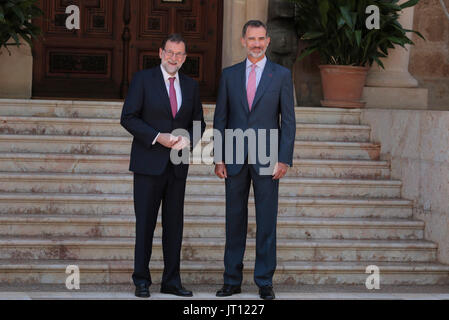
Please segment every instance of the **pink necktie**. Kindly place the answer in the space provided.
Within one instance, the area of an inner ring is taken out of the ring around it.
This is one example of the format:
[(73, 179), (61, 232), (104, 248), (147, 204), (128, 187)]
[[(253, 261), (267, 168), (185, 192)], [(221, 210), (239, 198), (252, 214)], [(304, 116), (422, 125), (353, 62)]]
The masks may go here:
[(252, 68), (249, 75), (247, 87), (247, 96), (249, 108), (250, 112), (251, 111), (253, 102), (255, 97), (256, 89), (256, 74), (255, 70), (256, 66), (255, 64), (252, 64), (251, 67)]
[(178, 107), (177, 104), (177, 100), (176, 91), (174, 85), (175, 77), (170, 77), (169, 80), (170, 81), (169, 94), (170, 103), (172, 112), (173, 118), (175, 118), (177, 111)]

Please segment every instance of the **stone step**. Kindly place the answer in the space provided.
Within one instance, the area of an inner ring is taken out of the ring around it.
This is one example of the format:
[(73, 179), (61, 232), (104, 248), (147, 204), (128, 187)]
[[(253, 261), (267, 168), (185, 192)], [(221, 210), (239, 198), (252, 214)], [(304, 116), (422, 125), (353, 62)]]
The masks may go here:
[[(0, 116), (25, 116), (48, 117), (92, 118), (100, 118), (119, 119), (122, 111), (123, 102), (82, 101), (48, 100), (0, 99)], [(297, 122), (301, 123), (356, 124), (360, 124), (361, 109), (355, 109), (330, 108), (312, 107), (296, 107), (295, 110)], [(203, 107), (205, 120), (213, 120), (215, 105), (211, 104), (204, 104)]]
[[(43, 194), (33, 193), (0, 193), (0, 213), (9, 214), (52, 214), (56, 215), (63, 214), (102, 214), (123, 215), (127, 214), (134, 215), (133, 196), (129, 194), (105, 194), (101, 195), (89, 194), (53, 194), (47, 193)], [(354, 218), (402, 218), (406, 219), (412, 217), (412, 202), (408, 200), (398, 199), (352, 198), (297, 197), (286, 197), (280, 196), (278, 216), (307, 217), (319, 218), (324, 217), (333, 218), (337, 217)], [(185, 202), (185, 211), (200, 216), (224, 216), (225, 208), (225, 200), (223, 196), (192, 195), (186, 195)], [(250, 195), (249, 202), (249, 214), (254, 214), (254, 199)]]
[[(360, 124), (361, 114), (361, 109), (328, 108), (318, 107), (308, 107), (301, 106), (295, 107), (296, 121), (298, 123), (310, 123), (333, 124)], [(208, 104), (203, 106), (205, 120), (213, 120), (214, 113), (215, 109), (215, 105)]]
[[(329, 160), (317, 159), (294, 159), (293, 166), (289, 168), (286, 177), (320, 177), (324, 178), (359, 179), (391, 179), (391, 169), (388, 161), (358, 160), (343, 160), (333, 159)], [(191, 164), (189, 167), (189, 175), (195, 175), (200, 176), (202, 175), (215, 176), (214, 170), (215, 166), (203, 164), (204, 165)], [(2, 155), (0, 155), (0, 169), (2, 166)]]
[(55, 153), (78, 154), (111, 154), (115, 155), (120, 154), (130, 155), (132, 138), (128, 137), (92, 137), (45, 135), (0, 135), (0, 152), (11, 152), (18, 153), (25, 152)]
[[(99, 155), (65, 154), (25, 153), (0, 153), (0, 172), (26, 172), (71, 173), (98, 173), (102, 174), (115, 173), (129, 173), (129, 155)], [(356, 160), (332, 160), (310, 159), (295, 159), (293, 165), (288, 171), (287, 176), (345, 178), (390, 179), (390, 166), (388, 161)], [(203, 164), (191, 164), (189, 168), (189, 174), (198, 175), (214, 175), (214, 166)]]
[[(284, 196), (297, 197), (301, 196), (332, 197), (357, 197), (380, 198), (391, 198), (400, 197), (402, 184), (400, 181), (388, 180), (366, 180), (344, 179), (304, 178), (286, 177), (281, 180), (279, 187), (279, 195)], [(194, 176), (189, 176), (187, 180), (186, 193), (191, 194), (218, 195), (225, 195), (224, 181), (216, 177)], [(251, 189), (251, 195), (253, 190)]]
[[(416, 240), (423, 239), (424, 222), (400, 219), (325, 218), (279, 217), (277, 223), (277, 237), (288, 239), (327, 239), (402, 240)], [(7, 215), (0, 215), (0, 236), (35, 236), (82, 237), (135, 237), (135, 217), (130, 215), (117, 216), (103, 215), (36, 215), (11, 214)], [(225, 237), (225, 217), (212, 217), (196, 216), (186, 213), (184, 220), (184, 237), (190, 238), (213, 237)], [(249, 218), (248, 238), (255, 238), (256, 228), (254, 216)], [(154, 236), (160, 237), (162, 229), (160, 215)]]
[[(420, 240), (352, 240), (319, 239), (315, 240), (307, 239), (287, 239), (277, 238), (277, 261), (355, 261), (430, 262), (436, 261), (437, 245), (431, 242)], [(132, 260), (134, 256), (135, 237), (126, 238), (122, 237), (111, 238), (107, 237), (96, 238), (90, 237), (83, 238), (55, 237), (47, 238), (31, 237), (0, 237), (0, 259), (42, 259), (103, 260)], [(223, 258), (225, 241), (223, 237), (217, 238), (188, 238), (184, 237), (181, 255), (182, 261), (218, 261)], [(163, 260), (161, 238), (155, 238), (153, 243), (152, 260), (157, 261)], [(254, 261), (255, 251), (255, 239), (247, 239), (246, 258), (250, 261)]]
[[(65, 283), (67, 264), (81, 264), (82, 283), (106, 284), (130, 283), (133, 264), (135, 223), (132, 190), (132, 175), (128, 172), (131, 137), (118, 123), (124, 102), (17, 100), (0, 99), (0, 248), (0, 283)], [(281, 182), (278, 224), (278, 267), (274, 281), (286, 284), (308, 283), (313, 284), (364, 284), (367, 277), (366, 266), (373, 264), (380, 265), (382, 284), (449, 284), (449, 267), (436, 264), (437, 244), (423, 240), (424, 222), (412, 220), (412, 201), (400, 199), (401, 182), (390, 180), (390, 167), (388, 161), (380, 161), (380, 145), (370, 142), (370, 126), (361, 125), (361, 110), (295, 107), (297, 127), (294, 166)], [(188, 284), (209, 283), (222, 284), (225, 227), (224, 214), (224, 183), (213, 175), (213, 165), (191, 164), (185, 203), (185, 226), (182, 259), (183, 282)], [(249, 210), (248, 249), (246, 255), (245, 282), (252, 283), (255, 251), (255, 233), (254, 200), (250, 195)], [(159, 217), (152, 259), (153, 278), (158, 282), (162, 272), (161, 226)], [(204, 105), (204, 114), (209, 129), (212, 123), (215, 105)]]
[[(55, 153), (78, 154), (92, 154), (129, 155), (131, 150), (131, 144), (132, 138), (124, 137), (107, 137), (73, 136), (37, 135), (0, 135), (0, 152), (5, 153)], [(375, 143), (355, 142), (338, 142), (316, 141), (295, 141), (294, 158), (325, 159), (340, 159), (379, 160), (380, 154), (380, 145)]]
[(371, 127), (363, 125), (322, 124), (297, 124), (296, 129), (296, 140), (315, 141), (336, 141), (359, 142), (370, 142)]
[(128, 137), (132, 136), (120, 125), (120, 119), (96, 118), (74, 118), (52, 117), (17, 116), (0, 116), (0, 134), (7, 134), (32, 135), (60, 135), (83, 136), (107, 136)]
[[(0, 134), (39, 135), (101, 136), (106, 136), (129, 137), (131, 136), (120, 124), (118, 119), (101, 119), (89, 118), (85, 119), (75, 118), (20, 117), (0, 116)], [(341, 141), (368, 142), (370, 138), (370, 127), (363, 125), (331, 124), (297, 124), (296, 131), (296, 140), (324, 141)], [(208, 120), (206, 129), (212, 129), (212, 122)]]
[(121, 115), (123, 104), (123, 102), (89, 101), (54, 100), (50, 100), (34, 99), (30, 100), (24, 99), (0, 99), (0, 115), (5, 116), (23, 116), (46, 117), (59, 117), (82, 118), (102, 118), (119, 119)]
[[(379, 267), (380, 273), (380, 286), (387, 285), (449, 285), (449, 266), (436, 263), (403, 263), (370, 261), (362, 262), (324, 262), (278, 261), (273, 281), (275, 286), (286, 285), (359, 285), (364, 286), (368, 276), (365, 269), (370, 265), (375, 265)], [(80, 272), (80, 286), (92, 284), (106, 285), (123, 284), (132, 285), (133, 261), (120, 261), (38, 260), (0, 260), (0, 283), (6, 285), (59, 284), (65, 287), (67, 277), (66, 268), (70, 265), (78, 265)], [(215, 261), (195, 262), (181, 261), (181, 275), (184, 285), (222, 285), (224, 268), (222, 259)], [(163, 262), (153, 261), (150, 264), (152, 280), (155, 285), (160, 284), (163, 268)], [(254, 263), (246, 263), (243, 271), (244, 275), (243, 280), (243, 285), (254, 285), (253, 277), (254, 269)]]
[[(133, 176), (129, 174), (82, 174), (48, 173), (0, 173), (0, 192), (49, 193), (70, 193), (115, 194), (133, 194)], [(280, 181), (279, 194), (283, 196), (322, 196), (326, 197), (335, 196), (383, 198), (389, 198), (400, 197), (402, 182), (393, 180), (372, 180), (308, 178), (285, 177)], [(224, 181), (217, 177), (209, 176), (194, 176), (190, 175), (187, 179), (186, 194), (225, 195)]]

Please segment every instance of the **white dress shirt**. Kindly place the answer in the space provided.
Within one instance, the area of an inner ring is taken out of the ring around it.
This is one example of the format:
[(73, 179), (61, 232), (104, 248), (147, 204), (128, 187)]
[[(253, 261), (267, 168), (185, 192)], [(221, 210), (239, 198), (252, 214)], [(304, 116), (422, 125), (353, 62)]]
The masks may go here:
[[(264, 58), (258, 62), (257, 61), (255, 70), (256, 74), (256, 90), (259, 84), (267, 61), (267, 57), (265, 55)], [(253, 63), (247, 58), (246, 61), (246, 88), (248, 87), (248, 83), (249, 75), (251, 71), (251, 67)]]
[[(170, 82), (169, 78), (174, 77), (176, 78), (174, 82), (174, 86), (176, 94), (177, 102), (178, 113), (182, 104), (182, 94), (180, 84), (179, 76), (178, 72), (173, 76), (167, 73), (167, 72), (161, 64), (160, 66), (163, 76), (167, 91), (168, 96), (169, 98), (170, 92)], [(158, 133), (158, 134), (151, 144), (155, 144), (160, 133)]]
[(178, 112), (182, 104), (182, 96), (180, 84), (179, 76), (178, 72), (173, 76), (167, 73), (167, 72), (162, 65), (160, 65), (162, 72), (168, 95), (169, 97), (170, 93), (169, 91), (170, 85), (170, 83), (169, 78), (174, 77), (176, 78), (174, 82), (174, 86), (176, 93), (178, 109)]

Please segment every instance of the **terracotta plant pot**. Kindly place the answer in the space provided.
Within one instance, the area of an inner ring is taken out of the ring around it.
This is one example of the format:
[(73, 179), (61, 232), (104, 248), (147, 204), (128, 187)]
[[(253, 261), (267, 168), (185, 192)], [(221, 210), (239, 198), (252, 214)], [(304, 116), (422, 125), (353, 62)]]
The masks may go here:
[(324, 98), (321, 102), (321, 105), (325, 107), (352, 108), (361, 108), (365, 106), (365, 102), (361, 100), (369, 67), (348, 66), (338, 65), (319, 65), (321, 76)]

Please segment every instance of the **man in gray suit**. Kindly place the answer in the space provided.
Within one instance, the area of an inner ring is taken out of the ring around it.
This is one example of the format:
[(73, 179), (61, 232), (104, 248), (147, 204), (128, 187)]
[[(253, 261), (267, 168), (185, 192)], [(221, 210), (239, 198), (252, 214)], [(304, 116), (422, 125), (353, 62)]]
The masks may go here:
[[(214, 148), (215, 172), (218, 177), (225, 179), (226, 195), (226, 233), (224, 285), (216, 294), (220, 297), (229, 296), (241, 292), (241, 285), (243, 278), (243, 260), (246, 242), (248, 219), (248, 200), (251, 180), (253, 184), (255, 202), (257, 231), (256, 236), (256, 255), (254, 279), (262, 299), (275, 299), (272, 280), (276, 267), (276, 224), (277, 218), (279, 181), (286, 173), (293, 160), (293, 153), (296, 130), (292, 76), (289, 70), (268, 60), (265, 53), (270, 42), (265, 24), (260, 21), (247, 21), (243, 29), (241, 42), (247, 51), (247, 60), (223, 70), (221, 78), (214, 117)], [(271, 165), (263, 161), (266, 152), (275, 155), (275, 162)], [(237, 140), (243, 141), (243, 147), (239, 148)], [(245, 132), (244, 136), (249, 139), (238, 137), (239, 133)], [(278, 134), (273, 138), (271, 134), (273, 131)], [(260, 131), (265, 131), (265, 135), (260, 135)]]

